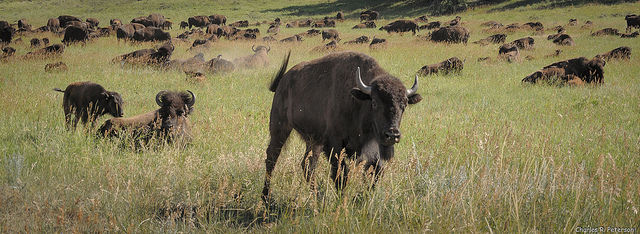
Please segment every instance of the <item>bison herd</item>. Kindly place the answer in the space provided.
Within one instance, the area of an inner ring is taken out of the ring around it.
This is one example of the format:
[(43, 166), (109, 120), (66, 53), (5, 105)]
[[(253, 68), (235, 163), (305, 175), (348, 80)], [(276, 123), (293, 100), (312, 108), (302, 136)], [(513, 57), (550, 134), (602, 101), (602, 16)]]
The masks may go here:
[[(67, 46), (115, 34), (118, 42), (157, 42), (161, 44), (123, 54), (111, 59), (112, 63), (122, 65), (129, 64), (181, 70), (197, 79), (203, 79), (205, 73), (228, 72), (238, 68), (259, 68), (269, 66), (270, 43), (298, 43), (309, 37), (321, 35), (323, 44), (313, 51), (332, 51), (328, 55), (298, 64), (287, 70), (290, 52), (286, 56), (269, 88), (274, 94), (269, 123), (270, 140), (266, 153), (266, 174), (262, 196), (265, 201), (270, 201), (271, 176), (282, 148), (293, 130), (299, 133), (306, 144), (302, 165), (306, 180), (314, 187), (314, 172), (318, 158), (323, 154), (331, 165), (331, 177), (338, 191), (346, 185), (349, 168), (343, 158), (356, 158), (356, 163), (364, 163), (364, 170), (372, 172), (372, 188), (384, 171), (385, 165), (394, 155), (394, 146), (401, 138), (400, 125), (403, 113), (408, 105), (419, 103), (422, 98), (417, 92), (419, 76), (461, 74), (466, 60), (454, 56), (437, 63), (426, 65), (417, 70), (413, 86), (408, 89), (394, 76), (381, 67), (375, 59), (363, 53), (350, 51), (339, 51), (340, 33), (334, 28), (319, 30), (314, 28), (334, 27), (345, 20), (345, 15), (340, 11), (335, 18), (296, 20), (285, 23), (278, 18), (269, 22), (268, 35), (261, 38), (259, 28), (260, 23), (241, 20), (229, 24), (225, 15), (193, 16), (179, 23), (180, 29), (187, 30), (175, 37), (165, 30), (172, 29), (172, 22), (159, 13), (136, 17), (126, 24), (118, 19), (110, 20), (109, 25), (101, 28), (99, 20), (92, 18), (83, 19), (67, 15), (49, 19), (46, 26), (34, 29), (23, 18), (15, 24), (0, 20), (0, 42), (3, 46), (0, 60), (5, 61), (14, 56), (16, 50), (9, 46), (17, 34), (29, 32), (54, 32), (62, 38), (61, 43), (52, 44), (49, 38), (34, 38), (30, 40), (33, 51), (24, 54), (25, 59), (52, 57), (62, 54)], [(193, 112), (196, 96), (192, 91), (159, 91), (154, 99), (159, 108), (134, 117), (124, 117), (123, 98), (119, 93), (107, 90), (99, 84), (88, 82), (70, 83), (64, 90), (57, 88), (53, 90), (63, 93), (64, 120), (68, 129), (74, 129), (78, 123), (95, 125), (98, 118), (106, 113), (113, 116), (98, 127), (98, 135), (106, 137), (132, 137), (146, 143), (156, 138), (171, 141), (191, 138), (189, 116)], [(604, 83), (604, 67), (611, 59), (630, 59), (631, 48), (624, 46), (596, 55), (592, 58), (580, 57), (554, 62), (523, 78), (521, 83), (558, 82), (569, 85), (598, 84)], [(521, 60), (520, 51), (535, 49), (535, 40), (531, 36), (507, 41), (509, 33), (515, 31), (530, 31), (535, 35), (541, 35), (547, 29), (555, 32), (546, 38), (559, 46), (575, 46), (575, 42), (562, 26), (546, 29), (540, 22), (516, 23), (505, 25), (496, 21), (482, 23), (492, 35), (474, 42), (482, 46), (498, 45), (497, 60), (513, 62)], [(421, 30), (433, 30), (415, 39), (441, 43), (467, 43), (471, 33), (460, 16), (448, 21), (429, 22), (426, 15), (412, 20), (396, 20), (379, 28), (391, 34), (410, 32), (414, 35)], [(222, 39), (260, 41), (267, 45), (252, 46), (253, 53), (227, 61), (220, 55), (207, 61), (201, 52), (190, 58), (172, 59), (176, 41), (186, 41), (196, 35), (203, 39), (194, 39), (189, 50), (203, 50)], [(630, 30), (640, 28), (640, 18), (636, 15), (626, 15), (627, 27), (624, 35), (612, 27), (594, 31), (591, 36), (611, 35), (625, 37), (636, 37), (639, 33)], [(369, 44), (371, 49), (384, 48), (390, 43), (387, 39), (362, 35), (341, 44)], [(351, 29), (358, 30), (377, 27), (375, 21), (380, 19), (380, 12), (368, 10), (360, 13), (360, 22)], [(287, 27), (315, 27), (301, 33), (277, 39), (281, 24)], [(47, 63), (46, 71), (63, 71), (67, 69), (66, 63)], [(579, 24), (578, 19), (570, 19), (567, 27)], [(594, 23), (588, 20), (582, 28), (592, 28)], [(563, 50), (558, 49), (549, 57), (558, 57)], [(489, 61), (492, 57), (483, 57), (477, 61)]]

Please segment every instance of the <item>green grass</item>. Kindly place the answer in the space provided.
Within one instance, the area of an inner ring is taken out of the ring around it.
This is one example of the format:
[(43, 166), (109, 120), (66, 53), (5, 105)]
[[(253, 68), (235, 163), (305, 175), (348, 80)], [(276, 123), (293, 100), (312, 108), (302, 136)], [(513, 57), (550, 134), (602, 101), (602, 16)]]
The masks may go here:
[[(204, 82), (187, 81), (183, 72), (110, 64), (112, 58), (137, 49), (154, 47), (155, 43), (118, 44), (115, 37), (103, 38), (84, 45), (70, 45), (61, 57), (41, 60), (11, 60), (0, 63), (0, 160), (0, 232), (321, 232), (325, 233), (452, 232), (534, 233), (573, 232), (579, 227), (640, 227), (640, 121), (640, 86), (638, 79), (640, 59), (635, 53), (630, 61), (610, 61), (605, 68), (605, 82), (602, 86), (556, 87), (545, 85), (522, 85), (520, 79), (552, 62), (581, 56), (590, 57), (623, 45), (638, 49), (638, 38), (590, 37), (591, 30), (566, 27), (578, 46), (561, 48), (546, 40), (546, 35), (533, 35), (528, 31), (508, 33), (508, 41), (531, 35), (536, 41), (536, 50), (521, 52), (536, 59), (517, 62), (476, 62), (477, 58), (497, 55), (498, 45), (444, 45), (423, 41), (410, 35), (390, 35), (376, 29), (351, 30), (358, 20), (352, 19), (336, 25), (344, 41), (363, 35), (386, 38), (392, 43), (386, 48), (371, 51), (366, 45), (340, 45), (341, 49), (361, 51), (377, 59), (383, 67), (409, 85), (418, 68), (456, 56), (467, 61), (461, 75), (420, 77), (420, 93), (425, 100), (408, 108), (402, 122), (403, 139), (396, 146), (396, 155), (374, 192), (368, 192), (361, 174), (355, 169), (343, 196), (337, 196), (329, 176), (328, 160), (320, 159), (317, 175), (319, 195), (311, 193), (299, 167), (304, 145), (294, 133), (277, 163), (272, 186), (275, 208), (267, 211), (260, 198), (263, 183), (265, 152), (269, 138), (267, 125), (273, 95), (267, 88), (287, 50), (292, 50), (291, 65), (319, 57), (328, 52), (309, 52), (322, 43), (320, 37), (307, 38), (302, 44), (271, 43), (269, 67), (208, 75)], [(89, 79), (123, 95), (126, 116), (134, 116), (157, 108), (153, 99), (161, 89), (192, 90), (198, 97), (191, 117), (195, 138), (191, 145), (183, 148), (160, 145), (137, 150), (113, 140), (97, 138), (81, 129), (66, 132), (63, 121), (62, 94), (50, 89)], [(516, 0), (459, 13), (471, 33), (471, 42), (493, 34), (478, 25), (490, 19), (504, 23), (540, 21), (547, 27), (566, 24), (570, 18), (595, 21), (595, 29), (610, 27), (625, 30), (624, 15), (640, 8), (638, 2), (613, 5), (586, 5), (546, 8), (553, 3), (538, 3), (514, 8)], [(196, 14), (225, 13), (231, 19), (270, 20), (283, 14), (285, 20), (333, 15), (338, 7), (306, 13), (290, 12), (296, 4), (308, 9), (333, 3), (325, 1), (282, 1), (277, 3), (253, 1), (199, 3), (195, 5), (177, 1), (161, 11), (175, 22)], [(63, 1), (48, 1), (50, 8), (37, 1), (6, 1), (0, 7), (1, 17), (10, 21), (25, 18), (35, 26), (45, 25), (47, 19), (62, 14), (97, 17), (104, 23), (114, 16), (125, 20), (157, 11), (144, 1), (116, 1), (112, 8), (99, 1), (95, 9), (79, 1), (64, 1), (78, 7), (58, 8)], [(252, 41), (234, 42), (222, 40), (203, 52), (207, 60), (220, 54), (228, 60), (251, 53)], [(401, 14), (403, 3), (398, 3), (377, 25), (384, 25), (393, 18), (414, 18), (424, 14), (414, 10)], [(20, 36), (24, 43), (13, 44), (19, 57), (32, 50), (27, 43), (31, 37), (50, 37), (57, 44), (61, 39), (52, 34)], [(45, 63), (63, 61), (70, 67), (68, 72), (44, 73)], [(173, 58), (188, 58), (196, 53), (187, 51), (191, 42), (177, 44)], [(280, 39), (306, 30), (307, 28), (282, 28)], [(559, 58), (544, 57), (557, 49), (565, 50)], [(455, 16), (439, 16), (429, 20), (450, 20)], [(345, 12), (359, 11), (353, 2)], [(175, 27), (170, 32), (174, 36), (183, 31)], [(258, 26), (265, 36), (267, 25)]]

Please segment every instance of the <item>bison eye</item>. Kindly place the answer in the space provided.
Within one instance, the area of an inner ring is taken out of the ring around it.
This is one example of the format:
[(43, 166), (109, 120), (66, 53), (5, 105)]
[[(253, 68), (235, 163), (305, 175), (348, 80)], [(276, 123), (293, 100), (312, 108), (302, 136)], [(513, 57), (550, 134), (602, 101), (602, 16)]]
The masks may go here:
[(176, 111), (176, 115), (181, 116), (183, 116), (184, 115), (184, 111)]
[(377, 102), (374, 100), (373, 99), (371, 104), (373, 108), (377, 108)]

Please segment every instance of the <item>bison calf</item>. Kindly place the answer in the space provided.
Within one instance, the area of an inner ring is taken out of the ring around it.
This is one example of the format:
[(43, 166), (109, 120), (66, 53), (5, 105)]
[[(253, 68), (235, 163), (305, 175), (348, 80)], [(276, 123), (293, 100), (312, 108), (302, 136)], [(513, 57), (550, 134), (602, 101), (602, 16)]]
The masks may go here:
[(195, 96), (192, 92), (187, 90), (187, 92), (161, 91), (156, 95), (155, 100), (160, 107), (159, 109), (148, 112), (144, 114), (126, 118), (112, 118), (104, 122), (99, 129), (99, 133), (103, 136), (113, 137), (118, 136), (123, 132), (135, 139), (142, 140), (146, 142), (155, 137), (171, 141), (178, 138), (186, 137), (190, 138), (190, 129), (188, 116), (193, 110), (193, 106), (196, 100)]
[[(90, 121), (93, 125), (97, 120), (97, 118), (107, 113), (115, 117), (123, 117), (122, 98), (119, 93), (105, 90), (101, 85), (88, 81), (86, 82), (75, 82), (68, 85), (64, 91), (58, 88), (54, 88), (55, 91), (62, 92), (64, 93), (63, 100), (63, 107), (67, 129), (71, 127), (75, 128), (79, 119), (84, 124)], [(72, 115), (76, 115), (74, 119), (71, 119)]]

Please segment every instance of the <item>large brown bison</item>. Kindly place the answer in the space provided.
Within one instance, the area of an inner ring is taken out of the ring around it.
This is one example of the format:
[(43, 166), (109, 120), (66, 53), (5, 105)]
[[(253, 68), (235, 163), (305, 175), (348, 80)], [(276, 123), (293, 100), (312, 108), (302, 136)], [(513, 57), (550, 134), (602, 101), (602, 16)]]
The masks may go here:
[(322, 30), (321, 35), (322, 33), (322, 40), (324, 43), (325, 39), (340, 41), (339, 34), (337, 30), (333, 29), (329, 29), (325, 30)]
[(211, 15), (207, 18), (209, 18), (210, 23), (220, 25), (226, 25), (227, 19), (227, 17), (223, 15)]
[(410, 20), (397, 20), (393, 22), (379, 28), (379, 30), (385, 30), (389, 33), (393, 32), (402, 33), (410, 31), (412, 31), (414, 36), (416, 33), (416, 31), (419, 31), (418, 25), (414, 22)]
[(507, 35), (505, 34), (495, 34), (474, 42), (472, 43), (484, 45), (491, 44), (497, 44), (504, 43), (506, 39)]
[(83, 42), (81, 43), (86, 43), (86, 40), (88, 40), (88, 31), (85, 29), (78, 27), (74, 26), (70, 26), (65, 29), (64, 37), (62, 41), (65, 45), (68, 45), (72, 43)]
[(171, 38), (170, 33), (164, 31), (160, 28), (154, 27), (146, 27), (135, 31), (132, 38), (135, 41), (143, 42), (150, 41), (163, 41), (170, 40)]
[(598, 58), (603, 59), (606, 61), (608, 61), (612, 59), (630, 59), (631, 53), (631, 48), (626, 46), (622, 46), (607, 52), (596, 55), (594, 58)]
[(116, 29), (116, 34), (118, 41), (122, 39), (126, 41), (132, 39), (134, 35), (134, 33), (138, 30), (145, 28), (145, 26), (141, 24), (135, 23), (129, 23), (131, 24), (126, 24), (121, 26)]
[(187, 90), (187, 92), (161, 91), (156, 95), (155, 99), (156, 103), (160, 108), (146, 113), (131, 117), (125, 118), (118, 117), (109, 119), (102, 124), (98, 131), (100, 135), (110, 137), (129, 136), (137, 140), (142, 140), (146, 142), (152, 139), (161, 139), (170, 142), (174, 142), (180, 139), (188, 141), (191, 137), (190, 125), (188, 117), (192, 112), (196, 97), (191, 91)]
[(153, 23), (151, 26), (158, 28), (163, 28), (164, 30), (165, 24), (167, 22), (165, 16), (161, 15), (163, 14), (155, 13), (153, 13), (148, 16), (148, 17)]
[[(62, 92), (64, 93), (63, 100), (63, 108), (65, 116), (65, 122), (68, 129), (76, 127), (79, 120), (85, 125), (90, 122), (94, 125), (98, 118), (99, 117), (105, 114), (109, 114), (115, 117), (123, 117), (123, 99), (119, 93), (105, 90), (101, 85), (88, 81), (83, 82), (75, 82), (68, 85), (65, 90), (54, 88), (55, 91)], [(71, 119), (74, 114), (75, 118)]]
[(556, 67), (564, 69), (566, 75), (573, 75), (578, 77), (587, 83), (593, 83), (599, 84), (603, 83), (604, 78), (603, 73), (604, 73), (603, 68), (606, 64), (604, 60), (600, 58), (596, 58), (589, 60), (584, 57), (576, 58), (557, 62), (544, 67), (545, 68)]
[(187, 21), (188, 23), (189, 29), (190, 29), (194, 26), (202, 28), (208, 26), (206, 25), (210, 24), (210, 18), (206, 16), (202, 15), (197, 16), (189, 17)]
[(440, 74), (447, 75), (452, 72), (458, 74), (463, 70), (464, 62), (456, 57), (452, 57), (444, 61), (437, 63), (424, 66), (418, 70), (417, 74), (422, 76), (434, 74)]
[(11, 43), (14, 37), (16, 31), (15, 28), (9, 26), (9, 27), (0, 28), (0, 44), (7, 44)]
[(255, 45), (251, 47), (255, 54), (248, 55), (243, 57), (237, 58), (233, 60), (234, 67), (255, 68), (268, 66), (270, 62), (269, 60), (268, 53), (272, 47), (259, 46), (255, 47)]
[(437, 30), (431, 32), (431, 41), (437, 42), (458, 43), (467, 43), (469, 36), (469, 29), (461, 26), (444, 26), (446, 27), (441, 27)]
[(61, 27), (59, 19), (55, 18), (50, 18), (47, 23), (47, 25), (51, 31), (57, 32), (60, 28)]
[(289, 53), (285, 58), (284, 62), (269, 88), (274, 94), (269, 123), (270, 140), (266, 153), (266, 173), (262, 197), (265, 202), (271, 201), (270, 192), (272, 173), (282, 149), (292, 130), (296, 130), (306, 143), (306, 151), (303, 155), (302, 167), (306, 180), (314, 187), (314, 171), (322, 151), (331, 164), (331, 178), (340, 192), (346, 185), (349, 173), (347, 160), (357, 156), (356, 163), (364, 166), (364, 171), (373, 170), (372, 189), (383, 172), (385, 165), (394, 155), (394, 145), (400, 141), (401, 136), (400, 125), (405, 108), (410, 104), (418, 103), (422, 98), (417, 92), (418, 86), (418, 76), (411, 89), (406, 89), (402, 82), (382, 68), (374, 58), (362, 53), (350, 51), (334, 52), (318, 59), (300, 63), (286, 71), (289, 59)]
[(632, 30), (632, 28), (640, 28), (640, 16), (638, 15), (633, 14), (631, 15), (624, 16), (627, 23), (626, 32), (628, 32)]

